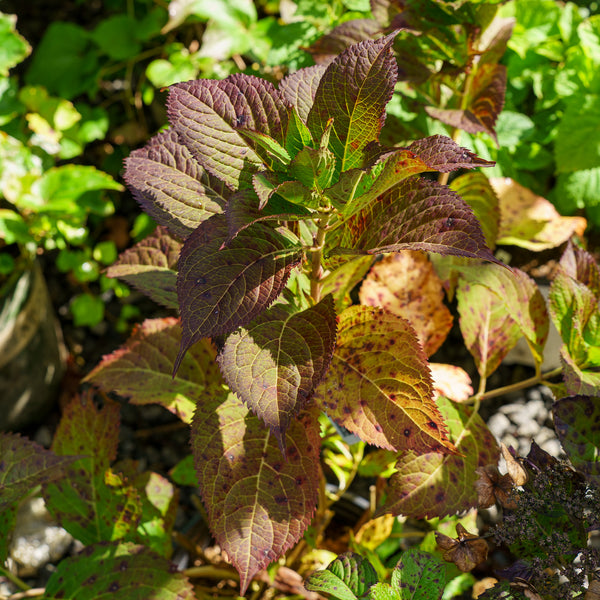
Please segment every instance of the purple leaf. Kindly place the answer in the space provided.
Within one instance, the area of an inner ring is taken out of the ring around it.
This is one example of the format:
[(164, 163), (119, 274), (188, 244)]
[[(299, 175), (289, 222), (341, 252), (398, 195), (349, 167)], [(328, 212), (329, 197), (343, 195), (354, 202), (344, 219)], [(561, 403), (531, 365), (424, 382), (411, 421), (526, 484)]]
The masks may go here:
[(160, 134), (152, 138), (145, 147), (134, 151), (125, 160), (126, 169), (124, 177), (134, 196), (143, 209), (160, 224), (165, 226), (174, 235), (184, 239), (204, 220), (212, 215), (222, 213), (230, 193), (224, 183), (211, 175), (197, 162), (176, 132), (171, 130)]
[(388, 191), (375, 202), (349, 220), (347, 228), (341, 236), (340, 246), (371, 254), (377, 254), (405, 249), (422, 250), (444, 254), (483, 259), (498, 262), (486, 246), (482, 230), (471, 209), (455, 192), (435, 182), (414, 177), (405, 180)]
[(178, 308), (176, 288), (177, 269), (177, 262), (182, 245), (182, 243), (171, 237), (164, 228), (159, 226), (153, 233), (120, 255), (117, 261), (107, 269), (106, 276), (114, 278), (119, 278), (146, 294), (154, 301), (168, 308)]
[(334, 118), (329, 147), (339, 160), (339, 170), (343, 172), (355, 167), (362, 167), (364, 147), (369, 143), (377, 140), (385, 119), (385, 109), (392, 96), (397, 76), (397, 66), (391, 50), (395, 34), (372, 41), (363, 41), (348, 48), (329, 65), (322, 77), (316, 92), (313, 106), (308, 116), (307, 123), (315, 139), (320, 139), (332, 117)]
[(279, 295), (284, 287), (290, 272), (302, 259), (302, 250), (272, 228), (262, 223), (257, 223), (240, 232), (234, 239), (224, 245), (228, 238), (228, 230), (225, 216), (216, 215), (201, 224), (198, 228), (185, 242), (179, 261), (178, 290), (183, 332), (180, 351), (175, 363), (175, 373), (188, 347), (202, 338), (225, 334), (247, 324), (267, 308)]
[(278, 304), (263, 313), (246, 327), (242, 328), (228, 336), (218, 358), (222, 373), (229, 386), (271, 430), (284, 450), (283, 439), (292, 419), (303, 408), (314, 388), (320, 381), (328, 368), (334, 348), (336, 331), (336, 316), (330, 295), (314, 306), (301, 312), (292, 312), (284, 305)]
[(460, 146), (450, 138), (442, 135), (436, 135), (419, 139), (411, 144), (407, 149), (418, 157), (432, 170), (443, 172), (451, 172), (462, 168), (466, 168), (470, 169), (483, 166), (483, 167), (492, 166), (496, 163), (482, 159), (467, 149)]
[(285, 140), (289, 107), (282, 94), (271, 83), (253, 76), (237, 74), (220, 81), (202, 79), (178, 84), (170, 87), (167, 105), (169, 121), (198, 162), (232, 189), (238, 189), (242, 181), (247, 183), (251, 173), (259, 168), (262, 162), (253, 142), (248, 140), (235, 129), (242, 127), (267, 135), (282, 145)]
[(315, 95), (321, 79), (325, 71), (325, 66), (317, 65), (301, 69), (283, 79), (278, 86), (285, 99), (296, 109), (298, 115), (303, 122), (306, 122), (314, 101)]
[(318, 420), (314, 410), (292, 421), (285, 437), (286, 461), (282, 457), (275, 439), (263, 425), (233, 393), (224, 398), (215, 394), (199, 404), (192, 424), (191, 443), (202, 496), (208, 515), (208, 522), (215, 537), (240, 574), (241, 594), (244, 594), (253, 576), (259, 571), (282, 556), (286, 550), (296, 543), (309, 525), (317, 503), (320, 474), (319, 450), (320, 444)]

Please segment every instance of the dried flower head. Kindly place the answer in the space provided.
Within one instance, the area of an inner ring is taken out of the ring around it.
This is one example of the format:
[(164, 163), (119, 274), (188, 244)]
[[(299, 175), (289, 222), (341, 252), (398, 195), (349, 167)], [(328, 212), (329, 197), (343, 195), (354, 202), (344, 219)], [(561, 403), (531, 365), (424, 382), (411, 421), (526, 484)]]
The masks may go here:
[(444, 550), (443, 558), (449, 562), (453, 562), (461, 571), (466, 572), (470, 571), (477, 565), (486, 560), (488, 552), (488, 546), (485, 540), (478, 536), (471, 534), (459, 523), (456, 527), (457, 533), (457, 538), (452, 538), (438, 532), (435, 533), (437, 543), (440, 548)]
[(497, 502), (507, 509), (513, 510), (517, 508), (516, 496), (513, 493), (514, 487), (512, 478), (509, 474), (501, 475), (498, 469), (495, 465), (486, 465), (488, 466), (476, 468), (476, 474), (479, 476), (475, 483), (475, 488), (478, 494), (478, 504), (479, 508), (488, 508)]

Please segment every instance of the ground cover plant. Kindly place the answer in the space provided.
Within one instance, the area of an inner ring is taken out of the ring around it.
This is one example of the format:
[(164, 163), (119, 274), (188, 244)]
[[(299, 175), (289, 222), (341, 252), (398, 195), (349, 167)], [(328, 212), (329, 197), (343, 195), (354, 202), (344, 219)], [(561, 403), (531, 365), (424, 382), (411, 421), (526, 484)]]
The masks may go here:
[[(501, 263), (492, 252), (502, 235), (500, 217), (522, 208), (497, 195), (484, 175), (471, 169), (493, 166), (445, 136), (434, 135), (389, 146), (383, 127), (398, 81), (397, 31), (348, 45), (324, 64), (299, 69), (275, 83), (244, 73), (171, 85), (167, 102), (169, 127), (127, 158), (124, 179), (140, 205), (160, 226), (107, 270), (180, 316), (146, 320), (135, 329), (126, 345), (107, 356), (86, 378), (96, 389), (70, 399), (49, 451), (15, 434), (0, 435), (1, 527), (10, 531), (22, 494), (39, 484), (50, 512), (86, 549), (62, 561), (41, 594), (48, 598), (144, 597), (193, 598), (194, 567), (180, 573), (169, 563), (178, 493), (173, 481), (198, 485), (212, 533), (238, 572), (240, 594), (249, 593), (254, 578), (271, 564), (297, 568), (323, 538), (336, 501), (359, 473), (377, 476), (371, 513), (350, 544), (352, 551), (309, 579), (307, 586), (345, 598), (434, 598), (455, 596), (475, 582), (469, 571), (487, 557), (487, 542), (477, 535), (474, 508), (499, 503), (505, 513), (494, 537), (511, 548), (519, 561), (486, 597), (582, 597), (597, 584), (598, 554), (587, 546), (589, 533), (597, 528), (599, 422), (598, 371), (600, 275), (593, 255), (569, 242), (550, 287), (549, 311), (536, 283), (523, 272)], [(495, 468), (501, 451), (478, 411), (481, 403), (505, 390), (487, 390), (487, 380), (521, 336), (525, 338), (536, 364), (534, 377), (518, 386), (547, 382), (556, 393), (555, 424), (571, 467), (534, 451), (525, 460), (505, 451), (510, 476), (501, 477)], [(136, 404), (160, 404), (189, 425), (192, 456), (168, 477), (139, 469), (132, 461), (116, 462), (120, 408), (107, 394), (116, 393)], [(446, 340), (453, 320), (443, 301), (445, 294), (455, 296), (461, 332), (480, 376), (477, 393), (463, 369), (428, 360)], [(429, 520), (420, 548), (399, 554), (403, 524), (398, 515)], [(541, 368), (550, 318), (560, 333), (562, 368), (544, 374)], [(545, 242), (557, 246), (572, 234), (571, 221), (555, 217)], [(332, 422), (361, 438), (358, 443), (343, 442)], [(472, 44), (472, 56), (462, 64), (467, 82), (472, 60), (485, 49)], [(551, 493), (557, 482), (574, 493), (557, 500)], [(462, 126), (470, 107), (451, 110)], [(477, 97), (480, 103), (498, 88), (483, 86)], [(443, 173), (469, 170), (445, 185)], [(326, 485), (325, 469), (338, 479), (334, 491)], [(0, 558), (7, 557), (8, 539), (0, 540)], [(485, 125), (492, 134), (498, 106)], [(549, 223), (537, 221), (536, 236)]]

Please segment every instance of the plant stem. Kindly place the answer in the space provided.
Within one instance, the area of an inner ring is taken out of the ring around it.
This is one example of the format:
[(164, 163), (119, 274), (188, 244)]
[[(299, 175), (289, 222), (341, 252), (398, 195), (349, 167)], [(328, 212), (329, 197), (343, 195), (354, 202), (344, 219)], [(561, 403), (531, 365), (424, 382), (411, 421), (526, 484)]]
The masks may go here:
[(184, 575), (189, 578), (202, 578), (219, 580), (228, 579), (239, 580), (239, 573), (233, 569), (218, 567), (211, 565), (200, 565), (202, 566), (191, 567), (183, 571)]
[(15, 575), (0, 565), (0, 573), (15, 585), (24, 591), (28, 591), (32, 588), (28, 585), (16, 575)]
[(539, 384), (546, 380), (550, 379), (559, 375), (562, 373), (562, 367), (559, 367), (551, 371), (537, 375), (519, 382), (498, 388), (482, 393), (478, 393), (467, 400), (468, 403), (472, 403), (476, 401), (481, 401), (500, 396)]
[(310, 252), (311, 270), (310, 274), (311, 286), (311, 297), (315, 304), (319, 302), (321, 293), (323, 270), (321, 263), (323, 254), (323, 250), (327, 228), (329, 221), (329, 215), (325, 215), (321, 213), (320, 217), (316, 222), (318, 229), (314, 238), (314, 242)]

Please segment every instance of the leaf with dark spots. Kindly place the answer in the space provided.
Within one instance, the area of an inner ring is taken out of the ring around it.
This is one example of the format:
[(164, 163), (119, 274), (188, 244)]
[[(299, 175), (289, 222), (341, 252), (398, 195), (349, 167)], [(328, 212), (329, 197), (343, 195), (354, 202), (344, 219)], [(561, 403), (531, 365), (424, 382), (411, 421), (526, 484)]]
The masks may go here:
[(552, 408), (555, 429), (563, 447), (573, 466), (595, 485), (600, 487), (600, 397), (582, 396), (571, 396), (557, 401)]
[(463, 168), (472, 169), (472, 168), (493, 166), (495, 162), (482, 159), (467, 149), (460, 146), (449, 137), (441, 135), (436, 135), (419, 139), (409, 145), (408, 150), (423, 161), (429, 169), (441, 172), (451, 172)]
[(344, 552), (328, 565), (327, 569), (316, 571), (309, 576), (305, 583), (305, 588), (310, 591), (329, 594), (340, 600), (353, 600), (366, 597), (372, 587), (378, 580), (376, 571), (368, 560), (352, 552)]
[[(391, 450), (414, 449), (419, 452), (437, 451), (452, 452), (455, 446), (447, 439), (444, 423), (433, 401), (431, 379), (425, 355), (418, 343), (415, 332), (407, 321), (380, 309), (363, 306), (352, 306), (338, 316), (338, 338), (331, 365), (324, 379), (315, 391), (314, 400), (320, 408), (338, 423), (367, 442)], [(426, 426), (431, 421), (437, 425), (436, 429)]]
[(375, 202), (350, 219), (338, 242), (340, 247), (373, 254), (398, 251), (403, 249), (422, 250), (442, 254), (477, 258), (497, 262), (486, 245), (482, 230), (470, 207), (450, 189), (433, 181), (412, 177), (391, 188)]
[(216, 352), (209, 340), (203, 340), (192, 347), (183, 359), (176, 376), (172, 375), (173, 367), (181, 341), (181, 325), (175, 317), (162, 319), (150, 319), (135, 327), (129, 339), (121, 348), (108, 355), (86, 376), (85, 381), (95, 385), (107, 392), (115, 392), (129, 399), (134, 404), (160, 404), (187, 423), (191, 422), (197, 399), (212, 386), (220, 387), (222, 380), (218, 367), (215, 362)]
[(283, 95), (286, 101), (295, 108), (299, 117), (303, 123), (306, 123), (310, 111), (314, 103), (315, 95), (321, 79), (325, 71), (325, 67), (318, 65), (313, 66), (301, 69), (285, 77), (279, 84), (279, 90)]
[(380, 36), (383, 32), (383, 28), (377, 21), (370, 19), (353, 19), (345, 22), (335, 27), (328, 33), (322, 36), (307, 49), (317, 64), (322, 65), (326, 65), (338, 56), (352, 45), (365, 40), (373, 40)]
[(246, 325), (267, 308), (281, 294), (291, 270), (302, 259), (302, 250), (272, 228), (262, 223), (257, 223), (241, 232), (223, 247), (228, 237), (228, 230), (225, 216), (217, 215), (203, 223), (185, 242), (179, 259), (178, 292), (183, 332), (181, 346), (175, 365), (175, 373), (187, 349), (200, 339), (229, 333), (238, 327)]
[(89, 547), (77, 555), (68, 557), (62, 560), (50, 577), (44, 595), (44, 599), (93, 600), (100, 598), (110, 598), (114, 600), (140, 600), (150, 598), (154, 600), (192, 600), (196, 598), (193, 587), (186, 577), (175, 569), (169, 561), (146, 547), (129, 543), (100, 543)]
[(176, 286), (177, 270), (177, 263), (182, 243), (170, 236), (164, 227), (158, 226), (154, 232), (120, 255), (117, 261), (107, 268), (106, 276), (121, 279), (147, 295), (156, 302), (168, 308), (178, 308)]
[[(226, 396), (215, 394), (199, 404), (192, 423), (191, 444), (203, 499), (211, 529), (216, 539), (240, 574), (241, 594), (245, 593), (251, 580), (256, 573), (278, 559), (299, 540), (310, 523), (317, 504), (320, 475), (319, 449), (320, 443), (317, 414), (313, 410), (292, 421), (285, 435), (286, 460), (283, 460), (275, 438), (236, 396), (230, 393)], [(296, 485), (299, 477), (303, 485)]]
[(321, 380), (329, 366), (335, 342), (336, 326), (336, 317), (331, 296), (327, 296), (315, 306), (301, 312), (295, 312), (285, 305), (278, 304), (263, 313), (247, 326), (239, 329), (228, 336), (218, 358), (222, 373), (229, 386), (270, 429), (284, 451), (285, 434), (291, 421), (305, 405), (313, 389)]
[(477, 467), (497, 463), (499, 456), (499, 450), (495, 439), (479, 415), (470, 407), (452, 402), (440, 396), (437, 401), (438, 408), (449, 432), (449, 438), (456, 448), (456, 453), (444, 455), (437, 452), (418, 453), (411, 450), (400, 454), (396, 464), (396, 471), (390, 478), (387, 500), (379, 510), (378, 514), (389, 512), (396, 515), (404, 515), (416, 518), (440, 517), (469, 509), (477, 505), (478, 495), (475, 486)]
[(165, 226), (174, 235), (184, 239), (204, 220), (211, 216), (222, 212), (231, 193), (224, 183), (206, 171), (182, 142), (176, 131), (170, 130), (154, 136), (143, 148), (134, 151), (125, 160), (125, 171), (124, 178), (139, 204), (157, 223)]
[(485, 540), (478, 536), (471, 534), (459, 523), (456, 527), (457, 533), (456, 540), (436, 531), (436, 540), (440, 548), (444, 551), (443, 558), (449, 562), (453, 562), (461, 571), (466, 572), (470, 571), (476, 566), (486, 560), (488, 552), (488, 546)]
[(238, 189), (242, 183), (249, 183), (250, 174), (261, 166), (262, 161), (256, 150), (256, 144), (235, 130), (241, 126), (270, 136), (280, 144), (284, 144), (288, 113), (288, 105), (283, 96), (271, 83), (253, 76), (234, 74), (221, 81), (203, 79), (177, 84), (170, 87), (167, 106), (169, 121), (191, 153), (201, 165), (232, 189)]
[(329, 147), (339, 161), (338, 170), (343, 172), (353, 168), (362, 166), (364, 149), (368, 143), (377, 140), (385, 118), (385, 108), (392, 96), (397, 74), (397, 67), (391, 48), (395, 34), (372, 41), (364, 41), (350, 47), (337, 57), (327, 68), (320, 81), (307, 122), (309, 128), (315, 139), (320, 139), (328, 126), (330, 119), (334, 118)]
[(81, 398), (76, 397), (65, 407), (53, 441), (52, 450), (58, 455), (85, 455), (68, 468), (65, 478), (43, 485), (43, 495), (50, 514), (73, 536), (84, 544), (120, 539), (136, 529), (141, 510), (137, 490), (109, 468), (110, 462), (115, 459), (118, 442), (119, 424), (119, 405), (106, 399), (102, 409), (96, 409), (90, 394)]
[[(428, 599), (440, 598), (446, 585), (446, 572), (445, 567), (441, 560), (428, 552), (411, 548), (402, 553), (398, 563), (392, 572), (390, 585), (392, 589), (399, 591), (401, 600), (413, 598), (417, 600), (420, 596), (423, 600)], [(377, 590), (373, 590), (372, 600), (385, 600), (385, 597), (378, 597)], [(418, 591), (422, 589), (422, 596)]]

